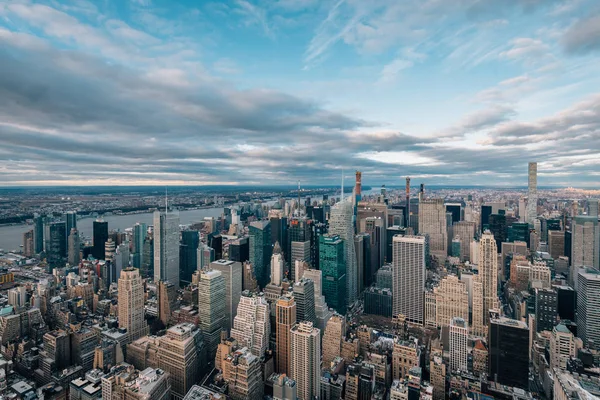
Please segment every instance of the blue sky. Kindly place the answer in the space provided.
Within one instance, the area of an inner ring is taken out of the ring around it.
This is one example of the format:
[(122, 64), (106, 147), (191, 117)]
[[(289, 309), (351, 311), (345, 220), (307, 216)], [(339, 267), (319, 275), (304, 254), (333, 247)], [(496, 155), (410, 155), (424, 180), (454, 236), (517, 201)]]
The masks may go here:
[(600, 3), (594, 0), (332, 0), (294, 0), (176, 1), (141, 0), (57, 1), (3, 1), (0, 10), (0, 185), (227, 184), (329, 184), (337, 181), (341, 170), (362, 170), (364, 184), (401, 184), (404, 175), (428, 184), (525, 185), (528, 161), (539, 161), (540, 185), (599, 187), (600, 178)]

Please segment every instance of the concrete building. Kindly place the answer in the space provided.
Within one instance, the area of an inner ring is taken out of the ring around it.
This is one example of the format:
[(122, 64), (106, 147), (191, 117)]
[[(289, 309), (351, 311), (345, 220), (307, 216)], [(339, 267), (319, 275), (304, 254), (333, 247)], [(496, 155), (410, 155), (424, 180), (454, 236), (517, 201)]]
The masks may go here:
[(291, 369), (290, 374), (291, 378), (295, 380), (298, 388), (297, 392), (299, 400), (309, 400), (320, 396), (320, 362), (321, 358), (320, 337), (320, 332), (318, 328), (315, 328), (311, 322), (301, 322), (292, 327), (290, 334), (291, 344)]
[(468, 352), (467, 347), (469, 331), (467, 320), (459, 317), (455, 317), (451, 319), (449, 330), (449, 341), (450, 363), (450, 370), (454, 372), (459, 371), (464, 372), (468, 371), (467, 361), (468, 357)]
[(78, 265), (81, 260), (80, 253), (80, 245), (79, 234), (76, 228), (72, 228), (69, 234), (68, 239), (68, 255), (67, 259), (68, 263), (72, 266)]
[(473, 347), (473, 374), (477, 377), (479, 377), (483, 374), (487, 374), (488, 370), (488, 350), (485, 344), (482, 340), (476, 340)]
[(537, 190), (537, 162), (530, 162), (528, 166), (528, 190), (527, 213), (526, 211), (527, 217), (526, 221), (533, 227), (533, 222), (537, 217), (537, 203), (538, 199)]
[(489, 310), (494, 309), (498, 309), (499, 305), (498, 296), (498, 255), (496, 242), (492, 234), (487, 231), (483, 234), (479, 242), (479, 274), (483, 287), (483, 303), (484, 323), (487, 324), (489, 320)]
[(260, 359), (263, 358), (268, 346), (269, 338), (271, 331), (269, 315), (269, 305), (263, 296), (258, 295), (245, 291), (241, 296), (233, 326), (230, 336), (236, 340), (241, 346), (246, 347), (256, 356)]
[(315, 326), (319, 328), (323, 333), (325, 330), (326, 324), (333, 314), (333, 311), (329, 309), (323, 294), (323, 278), (321, 270), (311, 269), (304, 270), (304, 278), (312, 280), (314, 282), (315, 312), (316, 322)]
[(425, 277), (425, 238), (420, 236), (395, 236), (393, 240), (393, 306), (392, 311), (393, 315), (403, 314), (409, 321), (420, 324), (424, 324), (424, 299)]
[(269, 379), (273, 385), (273, 400), (297, 400), (297, 386), (296, 382), (292, 379), (283, 374), (273, 374)]
[(273, 253), (271, 257), (271, 279), (270, 283), (277, 286), (281, 285), (282, 280), (284, 276), (285, 270), (285, 263), (281, 248), (278, 241), (276, 242), (273, 249)]
[(346, 333), (346, 324), (345, 317), (336, 313), (331, 317), (327, 323), (322, 341), (323, 363), (323, 368), (328, 368), (335, 358), (341, 356), (341, 347), (343, 339)]
[(463, 221), (453, 222), (452, 228), (452, 232), (454, 236), (459, 238), (460, 244), (460, 257), (462, 261), (470, 261), (470, 245), (475, 236), (477, 224), (474, 222)]
[(454, 275), (448, 275), (441, 280), (439, 286), (434, 288), (436, 325), (438, 327), (449, 326), (450, 322), (453, 317), (459, 317), (467, 321), (469, 320), (469, 298), (466, 283), (460, 280)]
[(216, 270), (205, 270), (200, 275), (200, 281), (198, 287), (198, 313), (200, 320), (200, 327), (204, 336), (204, 340), (207, 350), (207, 356), (208, 360), (213, 360), (220, 340), (222, 330), (225, 329), (227, 323), (226, 304), (226, 294), (225, 281), (221, 272)]
[(429, 235), (430, 253), (444, 260), (448, 253), (448, 230), (446, 216), (446, 212), (443, 199), (429, 199), (423, 200), (419, 203), (419, 235)]
[(118, 297), (119, 327), (127, 330), (127, 344), (131, 342), (147, 335), (149, 331), (148, 325), (145, 319), (144, 302), (145, 302), (143, 282), (138, 269), (132, 268), (127, 268), (122, 270), (118, 283)]
[(283, 296), (277, 300), (276, 307), (276, 362), (275, 368), (276, 372), (283, 374), (291, 374), (291, 356), (291, 341), (290, 332), (296, 321), (296, 306), (294, 298), (290, 296)]
[(229, 397), (233, 400), (263, 400), (264, 384), (262, 376), (261, 364), (259, 358), (253, 354), (248, 348), (243, 347), (235, 350), (224, 358), (222, 362), (223, 378), (228, 384), (228, 391)]
[(8, 290), (8, 304), (16, 308), (25, 307), (27, 302), (27, 292), (25, 286), (19, 286)]
[(548, 233), (548, 250), (551, 256), (555, 260), (564, 255), (565, 249), (565, 231), (551, 230)]
[(154, 211), (154, 219), (153, 236), (154, 266), (154, 281), (158, 282), (159, 280), (169, 282), (179, 288), (179, 238), (180, 234), (179, 229), (179, 213), (176, 211), (169, 212), (165, 211)]
[(445, 400), (446, 388), (446, 366), (443, 362), (442, 356), (437, 354), (430, 358), (430, 380), (433, 387), (433, 400)]
[(600, 270), (589, 268), (580, 268), (578, 272), (577, 286), (577, 336), (582, 339), (584, 346), (598, 348), (600, 345)]
[(210, 268), (221, 272), (225, 281), (226, 299), (226, 321), (225, 330), (230, 331), (236, 314), (242, 291), (242, 278), (243, 272), (241, 263), (222, 259), (210, 263)]
[(576, 216), (572, 223), (572, 243), (571, 264), (573, 268), (582, 267), (592, 267), (598, 269), (600, 268), (600, 229), (598, 217), (586, 216)]
[(411, 368), (420, 366), (420, 358), (421, 354), (417, 341), (406, 341), (396, 337), (393, 344), (392, 361), (392, 376), (394, 380), (399, 379), (403, 379), (408, 373)]
[(573, 333), (562, 323), (557, 325), (553, 329), (549, 347), (550, 359), (549, 361), (551, 369), (556, 369), (567, 370), (567, 361), (571, 358), (577, 357), (577, 350), (583, 346), (580, 339), (574, 337)]

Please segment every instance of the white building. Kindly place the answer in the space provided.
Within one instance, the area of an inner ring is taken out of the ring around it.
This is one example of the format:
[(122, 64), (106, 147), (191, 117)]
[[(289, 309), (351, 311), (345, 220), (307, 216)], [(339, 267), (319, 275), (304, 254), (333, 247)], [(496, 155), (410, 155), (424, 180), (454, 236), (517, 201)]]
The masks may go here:
[(455, 317), (450, 320), (449, 335), (450, 365), (451, 371), (461, 371), (465, 372), (468, 371), (468, 366), (467, 362), (468, 356), (468, 351), (467, 346), (469, 331), (468, 323), (463, 318)]
[(291, 367), (290, 376), (297, 382), (297, 395), (300, 400), (309, 400), (320, 397), (320, 374), (321, 370), (320, 365), (321, 356), (320, 339), (320, 332), (318, 328), (314, 328), (312, 323), (308, 322), (301, 322), (292, 327), (291, 332)]
[(425, 280), (425, 238), (421, 236), (394, 236), (393, 241), (393, 296), (392, 315), (402, 314), (410, 321), (420, 324), (424, 324), (424, 302)]
[(479, 258), (478, 262), (479, 270), (479, 274), (483, 288), (483, 320), (486, 326), (489, 321), (489, 309), (497, 309), (499, 304), (497, 292), (498, 290), (498, 255), (496, 242), (494, 236), (487, 230), (482, 236), (479, 243)]
[(249, 348), (254, 355), (260, 358), (263, 356), (268, 347), (270, 334), (269, 305), (263, 296), (259, 296), (247, 291), (243, 292), (238, 305), (237, 312), (233, 325), (230, 336), (238, 341), (241, 346)]

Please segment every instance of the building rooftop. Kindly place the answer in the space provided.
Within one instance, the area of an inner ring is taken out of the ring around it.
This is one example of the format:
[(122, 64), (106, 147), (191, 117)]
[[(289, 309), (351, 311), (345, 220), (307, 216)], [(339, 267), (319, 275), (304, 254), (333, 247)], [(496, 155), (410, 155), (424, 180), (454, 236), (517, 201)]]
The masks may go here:
[(194, 385), (188, 392), (184, 397), (183, 400), (206, 400), (225, 399), (225, 396), (220, 393), (211, 390), (207, 388), (196, 385)]
[(528, 329), (528, 328), (527, 324), (521, 321), (516, 320), (504, 317), (493, 319), (492, 320), (491, 322), (501, 325), (514, 327), (524, 329)]
[(564, 333), (568, 334), (572, 332), (562, 323), (561, 323), (557, 325), (556, 325), (554, 329), (558, 332)]

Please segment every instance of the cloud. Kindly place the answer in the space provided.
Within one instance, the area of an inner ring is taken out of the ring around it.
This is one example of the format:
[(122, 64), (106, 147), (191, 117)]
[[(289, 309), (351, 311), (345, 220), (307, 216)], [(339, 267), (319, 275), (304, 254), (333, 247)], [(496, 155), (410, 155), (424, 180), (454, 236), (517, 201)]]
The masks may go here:
[(533, 64), (552, 57), (550, 50), (550, 47), (540, 40), (531, 38), (517, 38), (510, 41), (511, 48), (500, 53), (498, 57), (511, 60), (521, 61), (525, 63)]
[(246, 24), (251, 25), (257, 25), (261, 27), (265, 35), (270, 38), (274, 38), (274, 33), (268, 21), (266, 10), (246, 0), (236, 0), (235, 4), (237, 5), (237, 11), (242, 14), (246, 17)]
[(578, 20), (568, 29), (562, 38), (561, 43), (564, 49), (568, 54), (581, 55), (588, 54), (588, 53), (600, 51), (600, 15), (596, 15), (588, 18)]

